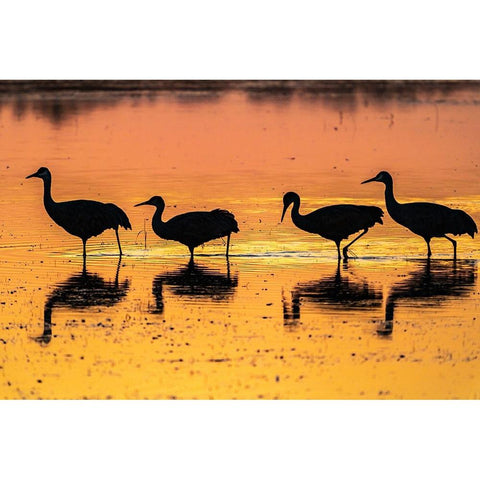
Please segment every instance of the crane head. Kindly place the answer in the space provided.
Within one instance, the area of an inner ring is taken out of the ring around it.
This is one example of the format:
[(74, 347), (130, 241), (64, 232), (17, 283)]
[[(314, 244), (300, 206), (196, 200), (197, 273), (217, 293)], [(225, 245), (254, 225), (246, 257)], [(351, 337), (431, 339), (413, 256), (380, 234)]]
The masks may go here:
[(137, 207), (143, 205), (151, 205), (163, 210), (165, 206), (165, 203), (162, 197), (158, 196), (153, 196), (148, 200), (135, 205), (133, 206)]
[(51, 178), (51, 175), (49, 170), (45, 167), (40, 167), (36, 172), (24, 178), (26, 178), (27, 179), (35, 177), (44, 179), (49, 178)]
[(374, 177), (364, 181), (360, 183), (363, 184), (375, 181), (380, 182), (386, 184), (389, 182), (392, 182), (392, 178), (390, 174), (389, 173), (385, 171), (381, 171)]
[(283, 222), (284, 217), (287, 210), (289, 206), (293, 203), (300, 203), (300, 198), (298, 194), (294, 192), (288, 192), (284, 195), (283, 200), (284, 207), (281, 219), (281, 222)]

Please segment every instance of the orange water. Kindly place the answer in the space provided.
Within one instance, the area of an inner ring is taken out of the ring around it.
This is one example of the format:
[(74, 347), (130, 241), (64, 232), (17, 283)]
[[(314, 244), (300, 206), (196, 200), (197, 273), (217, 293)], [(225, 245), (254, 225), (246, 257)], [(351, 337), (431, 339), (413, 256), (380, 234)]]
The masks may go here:
[[(385, 216), (385, 225), (375, 227), (350, 250), (357, 258), (337, 267), (335, 245), (331, 242), (296, 229), (288, 217), (281, 225), (282, 194), (291, 189), (301, 194), (303, 212), (334, 203), (359, 203), (384, 207), (382, 184), (359, 184), (384, 169), (393, 173), (398, 200), (430, 200), (466, 210), (478, 223), (480, 219), (478, 186), (480, 91), (464, 90), (450, 94), (434, 92), (398, 98), (383, 98), (358, 92), (347, 95), (254, 96), (242, 91), (215, 94), (149, 93), (135, 95), (99, 93), (26, 94), (1, 98), (0, 123), (1, 236), (0, 241), (0, 397), (5, 398), (476, 398), (480, 394), (477, 260), (479, 255), (478, 241), (465, 236), (458, 239), (458, 262), (451, 262), (451, 243), (441, 239), (432, 240), (433, 261), (425, 263), (425, 242)], [(53, 173), (53, 196), (57, 201), (84, 198), (116, 203), (127, 212), (134, 230), (120, 233), (124, 254), (117, 274), (116, 240), (112, 230), (88, 241), (87, 277), (82, 274), (81, 241), (56, 226), (43, 210), (41, 180), (23, 178), (46, 165)], [(150, 228), (153, 207), (132, 207), (154, 195), (163, 195), (167, 204), (164, 218), (195, 209), (227, 208), (236, 214), (241, 233), (232, 236), (230, 263), (225, 262), (222, 239), (197, 248), (197, 270), (187, 270), (188, 252), (185, 246), (158, 239)]]

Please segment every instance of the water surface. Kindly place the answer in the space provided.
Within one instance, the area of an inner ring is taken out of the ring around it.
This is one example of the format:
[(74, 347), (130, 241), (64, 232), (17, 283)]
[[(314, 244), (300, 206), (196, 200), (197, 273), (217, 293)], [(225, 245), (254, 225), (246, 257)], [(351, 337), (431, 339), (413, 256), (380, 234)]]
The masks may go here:
[[(106, 92), (58, 92), (3, 95), (0, 100), (0, 178), (2, 182), (0, 236), (0, 397), (5, 398), (477, 398), (480, 394), (477, 260), (480, 252), (477, 241), (465, 236), (458, 239), (458, 261), (452, 262), (450, 241), (432, 240), (433, 260), (425, 261), (425, 243), (385, 215), (384, 226), (377, 225), (350, 250), (356, 258), (338, 265), (334, 243), (296, 229), (288, 216), (281, 225), (282, 195), (292, 189), (301, 195), (303, 212), (338, 202), (384, 206), (382, 184), (359, 184), (384, 169), (394, 175), (396, 196), (402, 201), (429, 200), (465, 210), (480, 221), (478, 185), (480, 90), (464, 88), (457, 91), (414, 92), (398, 97), (363, 92), (333, 93), (227, 91), (110, 93)], [(23, 178), (45, 165), (53, 172), (53, 196), (57, 201), (84, 198), (116, 203), (128, 213), (134, 230), (120, 233), (125, 254), (119, 262), (113, 230), (89, 240), (87, 266), (83, 268), (81, 242), (54, 224), (43, 209), (41, 180)], [(154, 195), (163, 195), (167, 204), (165, 218), (194, 209), (227, 208), (235, 213), (241, 232), (232, 236), (230, 262), (223, 257), (225, 243), (220, 239), (197, 249), (196, 265), (189, 265), (187, 247), (157, 238), (150, 228), (153, 207), (132, 207)]]

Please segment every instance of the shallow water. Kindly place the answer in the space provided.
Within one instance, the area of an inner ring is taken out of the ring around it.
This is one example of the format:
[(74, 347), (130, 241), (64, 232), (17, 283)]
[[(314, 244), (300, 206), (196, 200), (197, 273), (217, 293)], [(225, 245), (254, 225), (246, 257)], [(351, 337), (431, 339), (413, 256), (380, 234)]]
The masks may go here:
[[(478, 241), (465, 236), (458, 239), (458, 261), (451, 261), (451, 243), (441, 239), (432, 240), (433, 260), (425, 262), (425, 243), (385, 215), (384, 226), (377, 225), (350, 250), (355, 258), (338, 266), (334, 243), (296, 229), (288, 216), (281, 225), (282, 194), (291, 189), (301, 194), (303, 212), (338, 202), (384, 206), (382, 184), (359, 184), (385, 168), (394, 175), (396, 196), (402, 201), (429, 200), (464, 209), (476, 220), (480, 220), (478, 187), (480, 91), (464, 89), (453, 92), (415, 92), (408, 96), (386, 98), (364, 93), (278, 96), (237, 91), (205, 94), (191, 93), (35, 93), (0, 97), (1, 178), (0, 281), (0, 397), (5, 398), (477, 398), (480, 394), (477, 260), (479, 255)], [(127, 212), (134, 230), (119, 232), (125, 254), (118, 265), (116, 238), (111, 230), (89, 241), (86, 271), (81, 258), (81, 242), (54, 224), (43, 209), (41, 180), (23, 178), (43, 165), (53, 172), (53, 195), (56, 200), (87, 198), (116, 203)], [(132, 207), (154, 195), (163, 195), (167, 204), (165, 218), (194, 209), (227, 208), (235, 213), (241, 232), (232, 236), (230, 262), (223, 257), (225, 243), (220, 239), (197, 249), (196, 265), (189, 267), (186, 247), (156, 238), (150, 226), (153, 207)]]

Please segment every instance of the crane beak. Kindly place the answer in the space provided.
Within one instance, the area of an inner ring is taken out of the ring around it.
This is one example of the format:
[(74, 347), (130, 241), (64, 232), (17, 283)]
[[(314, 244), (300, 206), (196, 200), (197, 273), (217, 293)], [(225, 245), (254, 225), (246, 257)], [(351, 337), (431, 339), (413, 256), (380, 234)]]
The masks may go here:
[(283, 212), (281, 218), (281, 222), (283, 222), (284, 217), (288, 207), (288, 205), (287, 205), (285, 206), (284, 207)]
[(150, 202), (146, 201), (135, 205), (133, 206), (136, 207), (144, 205), (149, 205), (149, 203)]
[(38, 177), (37, 172), (34, 173), (30, 175), (25, 177), (25, 179), (28, 179), (34, 177)]
[(378, 178), (374, 177), (373, 178), (366, 180), (362, 182), (361, 183), (361, 184), (365, 184), (370, 182), (377, 181), (377, 179)]

